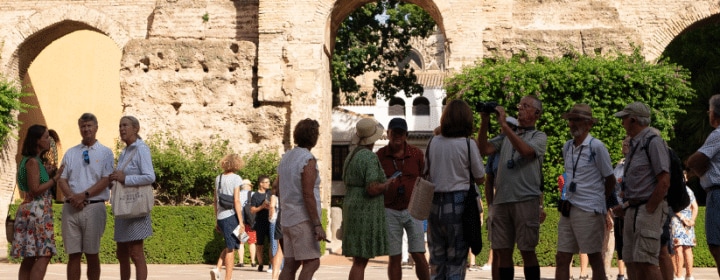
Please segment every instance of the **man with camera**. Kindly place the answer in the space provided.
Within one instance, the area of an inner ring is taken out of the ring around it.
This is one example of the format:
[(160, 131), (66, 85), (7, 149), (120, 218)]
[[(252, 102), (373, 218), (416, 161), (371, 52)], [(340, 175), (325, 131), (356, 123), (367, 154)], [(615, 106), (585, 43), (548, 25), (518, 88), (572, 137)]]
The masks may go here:
[(416, 179), (421, 175), (425, 164), (422, 151), (414, 146), (407, 144), (408, 129), (406, 121), (401, 118), (394, 118), (389, 122), (387, 134), (389, 142), (387, 146), (380, 149), (376, 153), (387, 177), (398, 176), (389, 186), (384, 195), (384, 200), (386, 219), (388, 226), (389, 261), (388, 270), (388, 278), (392, 280), (400, 280), (402, 276), (401, 262), (403, 230), (407, 232), (408, 240), (408, 250), (415, 263), (416, 276), (422, 280), (430, 279), (428, 264), (425, 255), (425, 247), (423, 222), (412, 217), (407, 209)]
[(569, 279), (571, 262), (573, 254), (580, 253), (587, 254), (593, 275), (592, 279), (606, 279), (602, 253), (604, 235), (598, 233), (605, 232), (611, 224), (606, 224), (607, 212), (605, 200), (613, 193), (615, 185), (615, 179), (609, 153), (604, 143), (590, 135), (589, 131), (598, 120), (592, 116), (591, 106), (584, 104), (575, 104), (570, 111), (561, 116), (568, 121), (568, 126), (573, 139), (566, 142), (562, 149), (565, 171), (567, 175), (563, 192), (567, 195), (558, 226), (558, 235), (555, 279)]
[[(478, 147), (483, 156), (499, 153), (499, 165), (495, 182), (495, 194), (486, 199), (493, 208), (491, 225), (489, 225), (492, 242), (491, 246), (498, 258), (498, 262), (500, 279), (514, 279), (514, 264), (512, 258), (513, 249), (516, 243), (522, 255), (525, 279), (540, 279), (540, 270), (535, 249), (539, 240), (539, 228), (545, 217), (542, 198), (542, 160), (546, 150), (547, 136), (544, 132), (535, 129), (535, 125), (542, 112), (542, 103), (536, 96), (524, 96), (517, 107), (519, 127), (514, 131), (507, 122), (505, 109), (501, 106), (491, 106), (495, 104), (484, 103), (481, 109), (481, 123), (478, 138)], [(497, 120), (505, 137), (498, 137), (488, 140), (489, 118), (492, 112), (497, 113)], [(493, 192), (486, 190), (485, 194)]]

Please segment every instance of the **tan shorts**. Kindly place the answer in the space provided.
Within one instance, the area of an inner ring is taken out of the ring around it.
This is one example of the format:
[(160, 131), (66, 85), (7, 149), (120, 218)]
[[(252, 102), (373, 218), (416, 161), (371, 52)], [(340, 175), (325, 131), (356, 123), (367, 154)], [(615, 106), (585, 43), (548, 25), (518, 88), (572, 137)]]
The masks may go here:
[(491, 249), (513, 249), (516, 242), (518, 250), (525, 251), (534, 251), (539, 241), (539, 230), (540, 226), (539, 217), (540, 213), (539, 202), (539, 198), (518, 202), (498, 204), (493, 205), (492, 219), (489, 221), (490, 225), (491, 245)]
[(63, 204), (62, 219), (62, 236), (66, 254), (82, 253), (89, 254), (98, 254), (100, 250), (100, 242), (105, 229), (106, 221), (106, 207), (104, 202), (87, 204), (82, 210), (78, 210), (68, 203)]
[(288, 227), (282, 227), (283, 241), (283, 253), (285, 258), (291, 258), (297, 261), (303, 260), (320, 259), (320, 249), (319, 242), (315, 238), (314, 227), (310, 221), (306, 221), (296, 225)]
[(623, 260), (627, 263), (648, 263), (654, 265), (659, 265), (658, 257), (660, 252), (661, 245), (660, 238), (662, 234), (664, 222), (667, 216), (667, 203), (663, 200), (658, 206), (654, 213), (650, 214), (646, 209), (646, 204), (635, 207), (627, 208), (624, 218), (625, 222), (623, 232)]
[(560, 220), (558, 224), (558, 233), (557, 252), (575, 253), (582, 253), (589, 254), (603, 252), (604, 236), (605, 227), (605, 214), (584, 211), (578, 207), (572, 206), (570, 213), (570, 217), (565, 217), (560, 214)]

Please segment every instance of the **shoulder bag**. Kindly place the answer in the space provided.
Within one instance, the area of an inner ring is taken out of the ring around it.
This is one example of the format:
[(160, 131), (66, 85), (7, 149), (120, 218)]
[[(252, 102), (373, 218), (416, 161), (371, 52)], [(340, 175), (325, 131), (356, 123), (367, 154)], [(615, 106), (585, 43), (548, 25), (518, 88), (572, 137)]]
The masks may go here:
[(468, 155), (470, 180), (466, 198), (464, 202), (464, 211), (462, 215), (463, 227), (463, 233), (465, 241), (466, 241), (471, 249), (473, 254), (478, 255), (482, 249), (482, 229), (480, 217), (481, 209), (478, 204), (479, 195), (476, 189), (475, 180), (472, 170), (472, 163), (470, 149), (470, 139), (466, 139), (467, 141)]
[(234, 196), (221, 193), (222, 173), (219, 178), (217, 193), (218, 195), (218, 205), (224, 209), (231, 210), (229, 209), (234, 209)]
[(432, 206), (432, 202), (435, 186), (429, 179), (430, 161), (428, 156), (432, 139), (429, 140), (425, 155), (428, 167), (422, 176), (418, 176), (415, 183), (408, 205), (408, 213), (414, 218), (420, 220), (425, 220), (429, 217)]
[[(154, 203), (154, 198), (153, 189), (151, 184), (132, 187), (128, 187), (118, 181), (114, 181), (112, 191), (112, 196), (111, 200), (113, 213), (116, 218), (126, 219), (146, 216), (150, 214)], [(122, 168), (115, 170), (124, 170), (137, 152), (137, 147), (131, 153)]]

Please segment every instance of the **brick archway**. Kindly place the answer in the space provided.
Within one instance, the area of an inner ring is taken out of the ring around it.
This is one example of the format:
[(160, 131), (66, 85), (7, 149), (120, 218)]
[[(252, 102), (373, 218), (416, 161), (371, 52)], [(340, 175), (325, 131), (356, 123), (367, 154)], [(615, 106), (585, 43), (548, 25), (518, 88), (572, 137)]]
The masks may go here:
[(654, 60), (658, 59), (670, 42), (687, 29), (695, 24), (711, 18), (716, 17), (720, 14), (720, 5), (700, 2), (689, 4), (679, 13), (674, 16), (672, 21), (667, 21), (659, 27), (653, 32), (648, 32), (648, 38), (643, 40), (647, 43), (643, 49), (646, 59), (650, 60)]

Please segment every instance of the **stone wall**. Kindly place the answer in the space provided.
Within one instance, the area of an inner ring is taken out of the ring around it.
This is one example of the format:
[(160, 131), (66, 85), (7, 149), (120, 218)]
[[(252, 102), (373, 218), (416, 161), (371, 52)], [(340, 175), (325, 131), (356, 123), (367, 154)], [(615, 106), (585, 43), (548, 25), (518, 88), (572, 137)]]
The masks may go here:
[[(201, 140), (216, 137), (231, 139), (232, 146), (243, 152), (261, 149), (276, 149), (281, 152), (292, 147), (291, 129), (300, 119), (315, 118), (321, 123), (321, 138), (313, 152), (318, 156), (323, 185), (323, 207), (329, 208), (331, 125), (331, 104), (329, 61), (334, 45), (334, 35), (338, 26), (351, 11), (371, 0), (107, 0), (44, 0), (34, 1), (12, 0), (0, 4), (0, 74), (18, 81), (40, 51), (55, 39), (77, 30), (91, 30), (108, 35), (124, 53), (119, 68), (123, 113), (136, 115), (141, 120), (145, 133), (168, 131), (188, 140)], [(407, 0), (429, 11), (446, 39), (445, 69), (455, 71), (486, 56), (512, 54), (522, 52), (555, 56), (571, 50), (589, 54), (631, 51), (632, 46), (639, 47), (649, 60), (656, 59), (671, 40), (691, 24), (720, 13), (718, 2), (713, 0), (672, 0), (558, 1), (503, 0), (491, 1), (461, 0)], [(14, 176), (16, 145), (5, 145), (0, 160), (0, 214), (6, 213)]]

